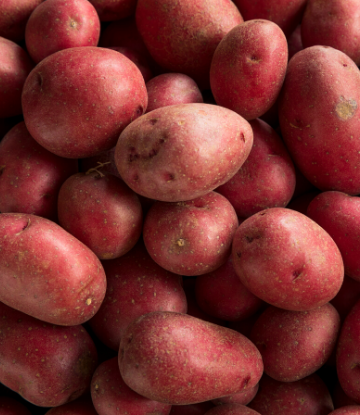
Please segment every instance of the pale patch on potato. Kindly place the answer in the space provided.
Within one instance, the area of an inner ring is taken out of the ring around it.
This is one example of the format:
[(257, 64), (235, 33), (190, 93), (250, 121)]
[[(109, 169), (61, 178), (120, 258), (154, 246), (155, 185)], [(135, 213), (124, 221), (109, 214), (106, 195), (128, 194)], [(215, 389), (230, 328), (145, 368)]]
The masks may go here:
[(357, 102), (353, 99), (345, 100), (343, 96), (340, 97), (340, 101), (336, 106), (335, 111), (339, 118), (343, 120), (347, 120), (353, 117), (357, 108)]

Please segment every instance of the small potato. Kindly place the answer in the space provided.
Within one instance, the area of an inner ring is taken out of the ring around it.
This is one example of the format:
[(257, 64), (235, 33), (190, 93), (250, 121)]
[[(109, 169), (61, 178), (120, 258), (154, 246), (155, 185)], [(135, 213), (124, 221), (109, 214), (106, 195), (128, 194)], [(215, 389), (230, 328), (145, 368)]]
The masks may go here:
[(323, 305), (335, 297), (341, 287), (344, 277), (344, 266), (340, 252), (334, 241), (326, 231), (306, 216), (290, 209), (282, 208), (269, 208), (254, 215), (242, 222), (235, 234), (232, 247), (233, 262), (235, 270), (243, 284), (255, 295), (278, 308), (295, 311), (307, 311)]
[(221, 41), (217, 47), (212, 58), (210, 72), (210, 78), (211, 90), (218, 105), (231, 109), (248, 120), (255, 119), (264, 114), (274, 105), (283, 83), (287, 69), (288, 55), (287, 41), (284, 34), (278, 25), (267, 20), (257, 19), (244, 22), (234, 27)]
[(230, 179), (241, 166), (249, 155), (253, 142), (253, 134), (250, 124), (244, 119), (233, 111), (214, 105), (198, 103), (175, 105), (159, 108), (146, 114), (134, 121), (122, 132), (117, 143), (115, 151), (115, 163), (122, 178), (136, 193), (159, 201), (176, 202), (190, 200), (204, 195)]
[(260, 382), (259, 391), (252, 402), (248, 406), (257, 411), (262, 415), (297, 415), (301, 414), (312, 415), (328, 415), (334, 408), (331, 396), (325, 384), (316, 373), (300, 380), (293, 382), (280, 382), (273, 379), (266, 375), (263, 376)]
[(266, 309), (256, 322), (251, 332), (250, 338), (261, 352), (264, 364), (265, 373), (276, 380), (284, 382), (292, 382), (306, 377), (318, 370), (329, 358), (335, 347), (340, 327), (340, 318), (338, 313), (332, 305), (328, 303), (318, 308), (310, 311), (298, 312), (283, 310), (271, 306)]
[(97, 353), (95, 345), (89, 335), (81, 325), (77, 325), (69, 327), (63, 327), (47, 324), (43, 322), (0, 303), (0, 356), (1, 360), (0, 373), (0, 382), (12, 390), (18, 393), (25, 399), (37, 406), (48, 407), (53, 407), (67, 403), (83, 395), (90, 385), (91, 379), (97, 364)]
[(115, 357), (100, 364), (94, 372), (91, 383), (91, 395), (97, 414), (102, 415), (118, 415), (121, 407), (121, 413), (128, 415), (168, 415), (171, 409), (171, 405), (162, 403), (145, 398), (134, 391), (127, 386), (121, 376), (118, 363), (118, 358)]
[(234, 234), (238, 226), (238, 220), (234, 209), (226, 198), (215, 192), (210, 192), (204, 196), (185, 202), (170, 203), (158, 201), (152, 205), (145, 219), (143, 229), (143, 237), (146, 248), (153, 260), (163, 268), (180, 275), (192, 276), (201, 275), (215, 270), (226, 262), (231, 252), (231, 246)]
[(350, 406), (345, 406), (341, 408), (339, 408), (329, 413), (328, 415), (360, 415), (360, 406), (358, 405), (352, 405)]

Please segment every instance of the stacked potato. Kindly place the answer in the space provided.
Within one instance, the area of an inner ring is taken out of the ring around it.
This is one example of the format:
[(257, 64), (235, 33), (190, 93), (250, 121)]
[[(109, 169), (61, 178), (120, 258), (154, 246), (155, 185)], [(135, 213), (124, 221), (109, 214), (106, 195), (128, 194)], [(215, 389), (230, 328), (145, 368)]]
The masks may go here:
[(0, 410), (7, 414), (92, 415), (126, 414), (289, 415), (360, 414), (359, 366), (360, 314), (360, 139), (359, 4), (354, 0), (283, 0), (279, 1), (219, 0), (69, 0), (25, 1), (9, 0), (0, 4), (0, 383)]

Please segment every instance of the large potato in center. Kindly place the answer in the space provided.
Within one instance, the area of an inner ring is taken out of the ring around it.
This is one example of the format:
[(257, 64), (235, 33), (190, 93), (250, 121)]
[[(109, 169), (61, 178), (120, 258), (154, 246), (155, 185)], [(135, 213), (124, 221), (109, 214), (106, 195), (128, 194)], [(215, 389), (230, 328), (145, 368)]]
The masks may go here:
[(248, 156), (253, 143), (253, 133), (250, 125), (244, 118), (230, 110), (216, 105), (200, 104), (183, 104), (160, 108), (149, 113), (132, 122), (121, 134), (115, 150), (115, 162), (120, 174), (129, 187), (139, 194), (157, 200), (175, 202), (193, 199), (204, 195), (230, 179), (242, 165)]

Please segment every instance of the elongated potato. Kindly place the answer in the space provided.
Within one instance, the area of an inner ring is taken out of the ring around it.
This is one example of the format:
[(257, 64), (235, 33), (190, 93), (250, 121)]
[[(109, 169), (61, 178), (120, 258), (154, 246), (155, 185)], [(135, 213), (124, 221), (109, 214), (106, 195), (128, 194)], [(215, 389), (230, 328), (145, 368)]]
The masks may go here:
[(204, 195), (230, 179), (242, 165), (250, 153), (253, 142), (253, 134), (250, 124), (243, 118), (231, 110), (210, 104), (195, 103), (191, 104), (182, 104), (159, 108), (141, 117), (130, 124), (120, 136), (115, 151), (115, 162), (120, 174), (129, 187), (139, 194), (156, 200), (172, 202), (190, 200)]
[(53, 222), (44, 218), (28, 214), (5, 213), (0, 215), (0, 301), (14, 308), (43, 321), (59, 325), (72, 325), (81, 324), (91, 318), (98, 310), (104, 298), (106, 289), (106, 279), (104, 270), (100, 262), (93, 252), (78, 240)]

